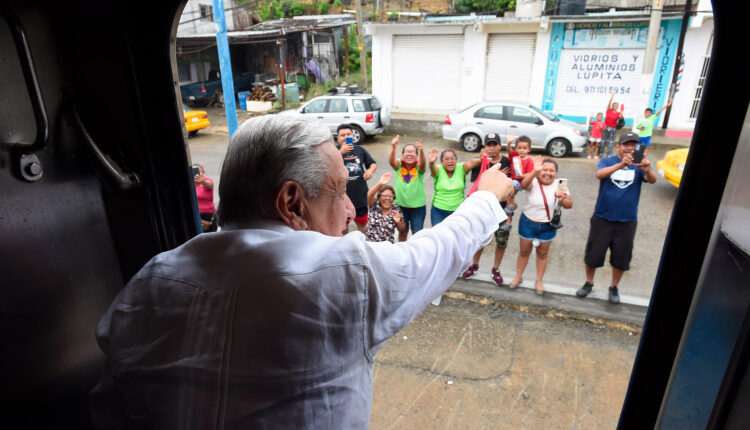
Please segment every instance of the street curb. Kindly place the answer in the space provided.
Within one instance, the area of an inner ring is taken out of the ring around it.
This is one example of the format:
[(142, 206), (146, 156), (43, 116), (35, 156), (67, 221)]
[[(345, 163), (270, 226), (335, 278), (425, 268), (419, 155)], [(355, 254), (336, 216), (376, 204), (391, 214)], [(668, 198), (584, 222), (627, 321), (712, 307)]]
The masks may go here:
[[(606, 294), (600, 293), (596, 296), (583, 299), (576, 296), (557, 291), (552, 291), (550, 284), (545, 284), (546, 290), (544, 296), (537, 296), (533, 290), (535, 287), (522, 284), (515, 290), (511, 290), (505, 286), (501, 288), (492, 283), (474, 279), (467, 280), (460, 278), (443, 295), (449, 298), (467, 301), (487, 306), (496, 306), (537, 315), (564, 320), (576, 320), (604, 326), (609, 328), (637, 333), (641, 332), (645, 318), (647, 307), (639, 304), (627, 303), (623, 300), (619, 305), (613, 305), (606, 301), (597, 296)], [(635, 303), (639, 302), (643, 299), (636, 298)]]

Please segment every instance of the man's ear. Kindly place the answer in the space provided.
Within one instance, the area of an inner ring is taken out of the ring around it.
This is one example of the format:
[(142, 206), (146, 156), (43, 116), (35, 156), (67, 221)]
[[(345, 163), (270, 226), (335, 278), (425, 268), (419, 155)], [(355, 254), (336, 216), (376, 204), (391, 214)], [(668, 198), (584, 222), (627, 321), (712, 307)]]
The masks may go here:
[(282, 221), (295, 230), (308, 230), (308, 225), (305, 215), (307, 210), (307, 202), (304, 190), (300, 184), (294, 181), (289, 180), (282, 183), (277, 192), (274, 203), (277, 214)]

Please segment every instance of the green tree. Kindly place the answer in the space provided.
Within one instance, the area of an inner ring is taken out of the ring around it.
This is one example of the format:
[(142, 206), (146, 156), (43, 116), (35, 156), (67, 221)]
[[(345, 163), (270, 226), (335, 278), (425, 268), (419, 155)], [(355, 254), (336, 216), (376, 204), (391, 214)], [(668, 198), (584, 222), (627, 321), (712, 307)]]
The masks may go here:
[(455, 3), (456, 10), (460, 12), (494, 11), (509, 10), (515, 9), (516, 0), (456, 0)]
[(329, 9), (330, 5), (327, 1), (325, 1), (317, 3), (316, 8), (318, 12), (318, 14), (323, 15), (327, 14), (327, 13)]
[[(347, 55), (349, 64), (350, 72), (351, 74), (360, 69), (360, 57), (358, 47), (358, 40), (356, 28), (356, 24), (351, 24), (348, 33), (348, 55)], [(341, 40), (341, 47), (345, 46), (345, 42), (343, 38)], [(369, 51), (367, 51), (367, 52), (369, 56)]]

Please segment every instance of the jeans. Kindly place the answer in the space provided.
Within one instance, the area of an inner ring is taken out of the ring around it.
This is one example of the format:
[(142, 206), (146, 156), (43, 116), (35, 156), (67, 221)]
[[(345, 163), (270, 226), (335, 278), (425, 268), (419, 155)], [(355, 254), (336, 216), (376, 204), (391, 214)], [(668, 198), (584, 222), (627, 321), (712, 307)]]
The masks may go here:
[(401, 206), (399, 206), (406, 224), (406, 231), (408, 231), (410, 227), (413, 234), (414, 234), (423, 229), (425, 217), (426, 217), (426, 206), (415, 208), (408, 208)]
[(602, 139), (599, 151), (602, 157), (606, 145), (607, 154), (607, 158), (613, 154), (615, 139), (616, 141), (617, 129), (612, 127), (606, 127), (602, 132)]
[(430, 217), (432, 226), (435, 226), (441, 222), (451, 214), (454, 212), (452, 211), (448, 211), (437, 208), (435, 206), (431, 206)]

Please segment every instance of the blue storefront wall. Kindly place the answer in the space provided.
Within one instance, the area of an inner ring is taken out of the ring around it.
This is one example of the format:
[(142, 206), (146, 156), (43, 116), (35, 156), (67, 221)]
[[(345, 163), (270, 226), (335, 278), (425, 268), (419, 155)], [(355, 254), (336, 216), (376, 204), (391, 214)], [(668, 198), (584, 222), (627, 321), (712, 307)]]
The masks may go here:
[[(641, 97), (641, 74), (648, 29), (648, 21), (632, 21), (628, 22), (557, 23), (552, 26), (542, 105), (543, 110), (557, 114), (564, 118), (583, 123), (587, 121), (587, 114), (604, 110), (610, 89), (616, 91), (615, 100), (629, 100), (625, 113), (627, 123), (631, 123), (639, 114), (640, 106), (632, 102)], [(657, 45), (659, 49), (648, 106), (658, 109), (666, 103), (669, 92), (680, 29), (681, 19), (662, 21)]]

